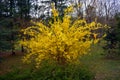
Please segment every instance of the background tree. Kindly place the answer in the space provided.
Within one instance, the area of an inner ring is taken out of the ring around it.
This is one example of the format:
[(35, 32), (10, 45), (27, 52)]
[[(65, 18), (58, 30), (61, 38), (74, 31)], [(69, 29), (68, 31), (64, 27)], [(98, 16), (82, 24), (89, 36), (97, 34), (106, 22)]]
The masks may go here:
[(107, 40), (107, 44), (106, 47), (103, 48), (107, 49), (108, 53), (107, 56), (110, 57), (114, 57), (118, 55), (119, 53), (120, 55), (120, 49), (119, 51), (120, 47), (120, 14), (118, 13), (115, 15), (116, 25), (114, 25), (114, 28), (110, 29), (108, 32), (108, 34), (106, 38), (105, 39)]
[[(18, 41), (18, 36), (17, 38), (19, 30), (21, 27), (21, 26), (25, 26), (26, 24), (27, 23), (22, 23), (26, 20), (28, 22), (30, 21), (28, 21), (30, 18), (30, 6), (31, 8), (30, 4), (31, 6), (30, 0), (23, 0), (21, 3), (21, 0), (1, 0), (0, 3), (0, 7), (1, 5), (0, 10), (0, 15), (1, 13), (0, 18), (1, 18), (0, 23), (0, 31), (1, 35), (0, 33), (1, 37), (0, 35), (1, 42), (0, 40), (1, 45), (0, 49), (3, 50), (11, 50), (13, 55), (14, 53), (15, 55), (15, 50), (14, 46), (17, 39)], [(18, 17), (19, 16), (21, 17)]]

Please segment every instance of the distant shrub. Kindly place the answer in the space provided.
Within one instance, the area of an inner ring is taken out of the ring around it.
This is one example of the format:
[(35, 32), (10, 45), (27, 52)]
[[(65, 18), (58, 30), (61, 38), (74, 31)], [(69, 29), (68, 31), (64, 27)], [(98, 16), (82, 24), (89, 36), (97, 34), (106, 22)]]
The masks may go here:
[(116, 19), (116, 24), (113, 26), (112, 27), (109, 31), (108, 29), (107, 36), (106, 35), (105, 39), (107, 42), (107, 43), (104, 48), (106, 51), (107, 49), (107, 55), (106, 53), (107, 57), (115, 57), (119, 55), (120, 55), (120, 13), (119, 13), (117, 14), (116, 14), (114, 18)]

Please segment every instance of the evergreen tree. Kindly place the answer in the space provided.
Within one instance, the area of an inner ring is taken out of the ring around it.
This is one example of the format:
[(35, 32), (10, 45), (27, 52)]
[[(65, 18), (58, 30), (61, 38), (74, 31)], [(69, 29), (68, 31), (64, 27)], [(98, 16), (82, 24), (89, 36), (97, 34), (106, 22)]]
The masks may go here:
[(19, 28), (23, 25), (21, 24), (26, 24), (21, 22), (23, 22), (23, 20), (26, 21), (30, 20), (30, 12), (31, 4), (33, 3), (29, 2), (32, 0), (0, 0), (0, 19), (1, 17), (0, 22), (0, 50), (2, 51), (11, 50), (12, 54), (15, 54), (15, 50), (14, 46), (17, 39), (18, 41), (18, 36), (17, 38), (19, 30), (16, 28), (20, 27)]
[(18, 13), (18, 16), (19, 14), (21, 19), (26, 18), (26, 19), (30, 17), (29, 15), (30, 13), (30, 9), (31, 5), (30, 0), (17, 0)]
[(107, 40), (107, 45), (103, 48), (105, 49), (109, 52), (108, 53), (107, 55), (111, 57), (112, 57), (120, 53), (120, 13), (117, 13), (114, 18), (116, 19), (116, 25), (109, 30), (105, 39)]

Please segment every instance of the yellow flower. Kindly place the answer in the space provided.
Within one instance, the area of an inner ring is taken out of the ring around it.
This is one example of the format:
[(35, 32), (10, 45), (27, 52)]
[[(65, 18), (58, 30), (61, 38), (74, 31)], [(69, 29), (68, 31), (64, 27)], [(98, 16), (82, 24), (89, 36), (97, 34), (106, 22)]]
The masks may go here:
[[(25, 34), (30, 36), (29, 37), (29, 38), (25, 36), (24, 38), (24, 42), (23, 40), (19, 41), (20, 43), (21, 44), (27, 48), (25, 49), (29, 52), (28, 53), (24, 58), (24, 62), (28, 62), (29, 63), (34, 61), (36, 65), (37, 68), (39, 68), (40, 64), (43, 60), (50, 59), (50, 60), (52, 59), (57, 62), (60, 63), (62, 62), (60, 61), (70, 62), (74, 63), (79, 60), (79, 57), (83, 55), (88, 53), (91, 47), (92, 42), (96, 43), (101, 39), (97, 38), (97, 36), (98, 33), (93, 33), (90, 31), (98, 29), (98, 27), (99, 25), (99, 28), (103, 28), (102, 24), (94, 22), (90, 23), (88, 23), (83, 19), (84, 20), (77, 19), (75, 22), (71, 21), (71, 15), (70, 17), (67, 13), (67, 11), (71, 12), (73, 9), (73, 7), (69, 7), (65, 12), (66, 12), (64, 16), (63, 15), (63, 20), (60, 19), (56, 20), (56, 16), (57, 18), (59, 14), (57, 10), (53, 7), (52, 13), (53, 12), (54, 21), (52, 22), (50, 21), (49, 27), (45, 25), (41, 22), (34, 22), (35, 25), (37, 25), (37, 28), (36, 26), (32, 26), (27, 28), (21, 31)], [(91, 38), (91, 34), (95, 35), (94, 36), (94, 38)]]

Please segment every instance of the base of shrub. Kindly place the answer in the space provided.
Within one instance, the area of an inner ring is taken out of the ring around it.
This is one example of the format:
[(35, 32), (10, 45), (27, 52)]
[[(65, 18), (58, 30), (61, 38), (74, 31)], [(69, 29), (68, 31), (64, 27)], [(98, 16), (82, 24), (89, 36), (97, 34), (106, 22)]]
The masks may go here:
[(0, 80), (94, 80), (94, 76), (93, 73), (92, 73), (85, 67), (80, 66), (82, 65), (75, 65), (71, 64), (67, 65), (62, 66), (64, 65), (49, 64), (45, 64), (43, 65), (38, 69), (31, 70), (29, 69), (30, 70), (27, 69), (23, 71), (19, 70), (16, 70), (5, 75), (1, 76), (0, 75)]

